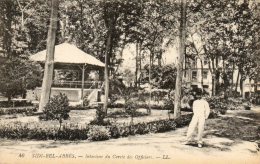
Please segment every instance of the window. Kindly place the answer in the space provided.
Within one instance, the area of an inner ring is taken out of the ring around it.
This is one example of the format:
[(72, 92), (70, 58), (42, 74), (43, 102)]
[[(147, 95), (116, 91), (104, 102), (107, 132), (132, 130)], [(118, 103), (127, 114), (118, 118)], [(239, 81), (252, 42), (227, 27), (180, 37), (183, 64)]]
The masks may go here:
[(192, 71), (192, 78), (193, 82), (195, 80), (197, 80), (197, 71)]
[(203, 79), (207, 79), (208, 73), (208, 71), (203, 71)]

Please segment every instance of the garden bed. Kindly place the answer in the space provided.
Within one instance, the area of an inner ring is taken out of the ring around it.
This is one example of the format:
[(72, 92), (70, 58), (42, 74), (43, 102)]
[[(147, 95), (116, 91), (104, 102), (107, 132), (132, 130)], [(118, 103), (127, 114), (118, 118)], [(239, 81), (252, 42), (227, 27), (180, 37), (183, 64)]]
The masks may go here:
[(123, 124), (117, 123), (110, 126), (100, 126), (94, 125), (94, 126), (86, 124), (85, 125), (81, 124), (82, 125), (76, 124), (64, 124), (60, 130), (57, 126), (48, 124), (44, 124), (37, 122), (29, 122), (25, 123), (17, 121), (18, 122), (11, 122), (5, 125), (2, 121), (0, 124), (0, 138), (19, 139), (49, 140), (47, 139), (53, 140), (57, 139), (64, 140), (82, 140), (89, 139), (95, 141), (100, 140), (104, 140), (112, 138), (126, 137), (130, 135), (142, 134), (163, 132), (167, 131), (174, 130), (178, 127), (185, 126), (183, 125), (188, 125), (191, 119), (192, 115), (187, 113), (186, 115), (182, 115), (180, 119), (174, 120), (172, 119), (156, 120), (144, 122), (132, 124), (127, 123)]
[[(19, 139), (27, 138), (28, 139), (37, 139), (41, 140), (50, 139), (64, 139), (69, 140), (82, 139), (86, 139), (90, 136), (92, 136), (88, 139), (95, 140), (101, 140), (109, 138), (115, 138), (138, 134), (144, 134), (154, 132), (159, 132), (176, 129), (174, 127), (181, 125), (180, 121), (176, 121), (169, 118), (168, 111), (164, 110), (152, 110), (152, 115), (147, 115), (147, 110), (142, 108), (137, 110), (132, 122), (130, 116), (125, 114), (123, 109), (113, 108), (112, 110), (111, 107), (108, 111), (108, 116), (112, 116), (110, 118), (106, 116), (105, 120), (109, 121), (111, 124), (107, 126), (102, 126), (92, 125), (88, 124), (94, 119), (96, 115), (96, 109), (80, 110), (73, 110), (69, 112), (70, 117), (68, 120), (64, 120), (63, 125), (61, 129), (59, 129), (59, 121), (55, 120), (44, 121), (39, 119), (39, 116), (27, 116), (22, 113), (18, 113), (10, 115), (4, 115), (0, 116), (0, 137), (4, 138)], [(102, 137), (98, 139), (94, 136), (96, 133), (101, 135), (103, 134), (107, 137)], [(187, 113), (182, 113), (185, 115)]]

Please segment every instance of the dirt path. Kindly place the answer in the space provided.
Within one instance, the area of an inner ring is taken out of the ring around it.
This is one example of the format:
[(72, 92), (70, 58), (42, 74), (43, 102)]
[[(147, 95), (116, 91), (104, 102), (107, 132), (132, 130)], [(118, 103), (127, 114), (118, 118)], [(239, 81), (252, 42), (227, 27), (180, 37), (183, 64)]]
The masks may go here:
[[(104, 159), (106, 162), (119, 163), (127, 162), (156, 163), (160, 162), (167, 163), (172, 163), (173, 161), (179, 163), (236, 163), (260, 163), (260, 156), (258, 144), (259, 138), (259, 133), (258, 129), (260, 125), (260, 109), (259, 107), (249, 111), (230, 111), (225, 115), (215, 119), (207, 120), (207, 126), (205, 131), (204, 148), (198, 148), (195, 146), (184, 145), (183, 143), (187, 129), (186, 127), (165, 133), (132, 136), (127, 138), (113, 139), (106, 141), (99, 142), (77, 141), (73, 142), (65, 141), (26, 141), (0, 140), (0, 154), (1, 164), (8, 161), (13, 160), (17, 163), (23, 163), (30, 158), (32, 163), (45, 161), (51, 163), (64, 160), (68, 163), (85, 162), (91, 163), (91, 160), (95, 160), (95, 163), (104, 163)], [(46, 154), (50, 154), (54, 154), (54, 158), (48, 159)], [(21, 159), (20, 157), (24, 155)]]

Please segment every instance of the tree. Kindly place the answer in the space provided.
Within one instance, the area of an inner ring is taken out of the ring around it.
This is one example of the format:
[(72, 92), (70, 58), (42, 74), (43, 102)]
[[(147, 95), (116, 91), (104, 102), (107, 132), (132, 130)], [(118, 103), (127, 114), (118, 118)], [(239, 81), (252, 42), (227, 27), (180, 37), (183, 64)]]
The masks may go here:
[(248, 75), (253, 76), (252, 71), (254, 72), (255, 63), (252, 59), (254, 52), (256, 49), (253, 43), (254, 37), (251, 36), (259, 36), (255, 33), (259, 27), (259, 22), (256, 18), (253, 7), (254, 3), (246, 1), (241, 2), (234, 0), (230, 1), (224, 0), (220, 1), (213, 1), (210, 3), (207, 1), (202, 1), (193, 6), (193, 10), (192, 11), (196, 17), (195, 21), (196, 28), (195, 32), (200, 36), (202, 42), (203, 52), (205, 56), (209, 59), (209, 65), (212, 76), (212, 96), (218, 93), (221, 85), (220, 82), (220, 77), (224, 81), (223, 85), (225, 90), (230, 89), (230, 93), (233, 88), (233, 80), (234, 70), (238, 68), (241, 76), (240, 79), (240, 84), (242, 84), (244, 80)]
[(177, 70), (176, 85), (175, 90), (174, 109), (174, 118), (176, 118), (180, 117), (180, 109), (181, 103), (180, 105), (181, 99), (181, 92), (182, 82), (183, 70), (182, 72), (183, 65), (183, 61), (185, 54), (185, 50), (186, 32), (186, 13), (187, 1), (185, 0), (181, 0), (180, 8), (181, 6), (180, 15), (181, 13), (180, 19), (179, 38), (179, 54), (177, 66)]
[(48, 102), (50, 97), (52, 80), (53, 76), (54, 64), (54, 55), (55, 39), (57, 26), (58, 16), (58, 10), (59, 0), (52, 0), (50, 24), (49, 27), (47, 44), (46, 59), (45, 64), (45, 68), (43, 80), (42, 87), (40, 102), (39, 107), (39, 111), (43, 111), (43, 110), (45, 106)]
[(171, 64), (172, 65), (163, 65), (165, 66), (153, 65), (151, 69), (151, 70), (149, 69), (149, 65), (145, 65), (144, 68), (146, 71), (146, 78), (142, 79), (147, 82), (149, 81), (148, 77), (149, 75), (149, 71), (152, 71), (151, 72), (151, 85), (154, 87), (162, 89), (168, 89), (169, 91), (170, 92), (175, 89), (176, 77), (176, 69), (175, 65)]
[(69, 106), (69, 102), (68, 97), (64, 94), (61, 93), (58, 95), (53, 96), (50, 100), (46, 105), (44, 108), (43, 113), (43, 114), (39, 116), (40, 119), (47, 120), (58, 120), (60, 125), (58, 131), (62, 130), (61, 129), (62, 124), (63, 120), (65, 120), (69, 118), (69, 113), (70, 111)]
[(40, 65), (34, 63), (20, 58), (15, 58), (13, 59), (8, 59), (4, 64), (0, 66), (0, 92), (4, 94), (8, 99), (9, 102), (13, 97), (20, 95), (24, 98), (25, 98), (27, 89), (33, 89), (38, 86), (40, 86), (42, 80), (41, 69)]

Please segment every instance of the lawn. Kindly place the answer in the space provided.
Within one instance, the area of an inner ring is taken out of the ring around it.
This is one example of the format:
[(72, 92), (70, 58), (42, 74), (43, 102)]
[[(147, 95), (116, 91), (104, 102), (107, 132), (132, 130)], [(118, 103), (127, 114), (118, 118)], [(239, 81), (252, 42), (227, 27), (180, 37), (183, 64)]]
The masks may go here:
[(209, 119), (207, 122), (207, 125), (205, 130), (207, 131), (206, 135), (216, 135), (214, 136), (229, 138), (234, 140), (238, 140), (255, 141), (260, 145), (260, 109), (258, 106), (257, 110), (253, 111), (241, 110), (233, 111), (229, 111), (225, 114), (227, 115), (222, 115), (221, 117), (213, 119)]

